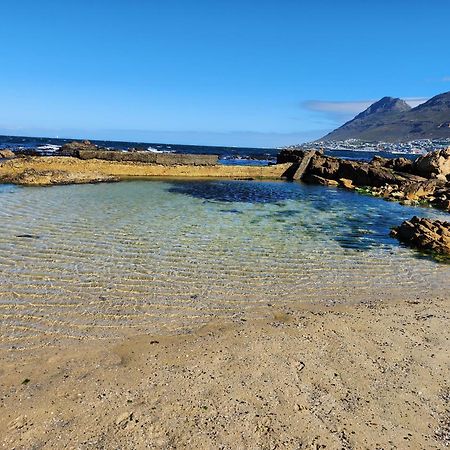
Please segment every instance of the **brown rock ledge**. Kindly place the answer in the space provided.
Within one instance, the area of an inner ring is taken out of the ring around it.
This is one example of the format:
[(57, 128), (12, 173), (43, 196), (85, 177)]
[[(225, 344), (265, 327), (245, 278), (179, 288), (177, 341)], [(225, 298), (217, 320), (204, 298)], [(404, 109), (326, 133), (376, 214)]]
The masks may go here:
[(26, 183), (22, 181), (40, 177), (44, 180), (50, 176), (51, 182), (42, 184), (64, 184), (80, 182), (83, 178), (87, 182), (113, 181), (117, 179), (159, 177), (181, 177), (247, 179), (281, 179), (283, 175), (291, 164), (283, 164), (268, 166), (250, 166), (216, 165), (212, 166), (200, 165), (188, 165), (180, 164), (174, 165), (152, 164), (146, 164), (130, 161), (111, 161), (96, 159), (81, 159), (72, 157), (56, 156), (46, 157), (32, 156), (0, 161), (0, 183), (35, 184), (39, 183)]

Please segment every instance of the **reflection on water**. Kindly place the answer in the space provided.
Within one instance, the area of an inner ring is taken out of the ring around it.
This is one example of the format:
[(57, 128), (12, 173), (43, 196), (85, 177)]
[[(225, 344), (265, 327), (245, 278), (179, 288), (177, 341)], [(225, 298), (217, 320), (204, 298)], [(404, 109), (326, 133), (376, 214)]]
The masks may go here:
[(439, 295), (450, 288), (450, 266), (440, 265), (427, 258), (417, 260), (415, 251), (401, 246), (388, 236), (389, 228), (416, 214), (438, 216), (437, 212), (415, 209), (337, 189), (303, 185), (299, 183), (213, 180), (209, 181), (134, 181), (115, 184), (29, 188), (0, 185), (0, 297), (1, 341), (3, 346), (28, 346), (63, 338), (115, 336), (123, 332), (162, 332), (202, 322), (212, 317), (225, 317), (269, 303), (295, 303), (305, 301), (340, 301), (378, 297)]

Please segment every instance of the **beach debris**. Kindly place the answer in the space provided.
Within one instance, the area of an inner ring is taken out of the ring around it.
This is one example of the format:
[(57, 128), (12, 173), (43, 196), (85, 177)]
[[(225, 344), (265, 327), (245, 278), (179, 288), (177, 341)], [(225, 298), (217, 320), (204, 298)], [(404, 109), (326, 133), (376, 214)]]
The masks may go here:
[(29, 378), (25, 378), (22, 382), (21, 384), (23, 385), (27, 385), (31, 380)]
[(10, 430), (19, 430), (26, 426), (28, 423), (27, 417), (24, 415), (20, 415), (10, 422), (9, 421), (8, 428)]
[(128, 422), (129, 422), (132, 420), (133, 416), (133, 412), (122, 412), (116, 419), (115, 424), (118, 426), (126, 426)]

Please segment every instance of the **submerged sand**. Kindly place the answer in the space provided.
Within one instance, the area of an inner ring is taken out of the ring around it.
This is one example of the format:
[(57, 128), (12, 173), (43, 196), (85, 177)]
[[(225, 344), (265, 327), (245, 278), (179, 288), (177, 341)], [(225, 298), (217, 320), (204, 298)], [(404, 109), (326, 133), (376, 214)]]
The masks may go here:
[(34, 350), (5, 350), (0, 353), (1, 404), (0, 427), (1, 446), (10, 449), (142, 449), (146, 448), (165, 449), (425, 449), (444, 448), (450, 444), (450, 373), (449, 332), (450, 298), (433, 298), (414, 301), (365, 302), (354, 305), (278, 307), (268, 305), (256, 315), (265, 319), (254, 319), (247, 314), (228, 322), (214, 322), (184, 335), (160, 336), (143, 335), (115, 341), (86, 341), (71, 345)]

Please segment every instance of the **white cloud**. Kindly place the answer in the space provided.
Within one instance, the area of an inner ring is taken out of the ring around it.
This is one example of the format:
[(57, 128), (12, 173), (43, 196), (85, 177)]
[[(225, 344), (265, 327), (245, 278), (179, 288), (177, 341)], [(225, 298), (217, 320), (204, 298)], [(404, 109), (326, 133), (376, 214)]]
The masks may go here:
[(450, 82), (450, 76), (445, 76), (441, 78), (441, 81), (444, 82)]

